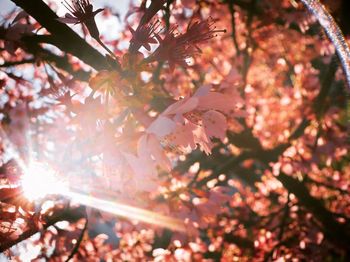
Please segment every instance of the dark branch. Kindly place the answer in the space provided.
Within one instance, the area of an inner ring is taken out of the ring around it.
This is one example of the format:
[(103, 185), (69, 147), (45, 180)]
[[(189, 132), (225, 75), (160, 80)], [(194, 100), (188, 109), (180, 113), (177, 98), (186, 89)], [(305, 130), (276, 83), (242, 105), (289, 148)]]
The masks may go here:
[(108, 68), (108, 64), (106, 58), (100, 53), (92, 47), (76, 33), (66, 25), (58, 21), (57, 20), (57, 16), (43, 1), (39, 0), (12, 0), (14, 3), (23, 9), (30, 15), (34, 18), (45, 28), (50, 32), (52, 37), (51, 41), (60, 49), (65, 52), (70, 53), (82, 60), (82, 61), (98, 70), (100, 70)]
[(279, 173), (281, 174), (277, 177), (282, 183), (285, 188), (296, 196), (300, 204), (308, 209), (318, 221), (320, 221), (323, 227), (323, 230), (328, 237), (338, 244), (343, 248), (350, 251), (350, 248), (348, 244), (348, 239), (350, 239), (349, 229), (346, 228), (345, 224), (341, 224), (336, 221), (336, 218), (333, 213), (326, 209), (322, 203), (322, 201), (311, 196), (307, 187), (298, 180), (294, 178), (283, 173)]
[[(44, 224), (43, 229), (46, 229), (52, 225), (53, 225), (58, 222), (64, 220), (73, 222), (85, 216), (84, 215), (83, 210), (85, 210), (85, 208), (74, 208), (74, 210), (72, 209), (67, 209), (61, 210), (57, 212), (52, 216), (46, 218)], [(36, 227), (32, 227), (26, 231), (17, 238), (13, 240), (10, 240), (4, 243), (0, 243), (0, 253), (23, 241), (27, 239), (38, 232), (40, 230)]]
[(75, 245), (69, 256), (66, 260), (66, 262), (70, 261), (78, 251), (82, 241), (85, 233), (87, 229), (88, 225), (88, 219), (85, 211), (85, 219), (86, 219), (84, 227), (81, 231), (81, 232), (76, 244)]
[(18, 61), (10, 61), (4, 62), (4, 63), (0, 65), (0, 67), (10, 67), (20, 65), (27, 64), (31, 64), (35, 62), (35, 59), (33, 58), (28, 58), (30, 59), (26, 59)]
[(240, 51), (236, 36), (236, 30), (235, 15), (234, 4), (234, 0), (228, 0), (227, 2), (230, 14), (231, 14), (231, 29), (232, 31), (231, 36), (238, 55), (240, 54)]

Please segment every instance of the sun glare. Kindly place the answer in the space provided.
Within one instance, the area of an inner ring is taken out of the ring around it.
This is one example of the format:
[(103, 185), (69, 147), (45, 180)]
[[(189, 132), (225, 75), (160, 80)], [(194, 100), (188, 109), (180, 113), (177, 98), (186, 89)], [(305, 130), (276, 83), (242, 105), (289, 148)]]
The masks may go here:
[(57, 177), (57, 173), (47, 165), (39, 163), (32, 163), (24, 170), (24, 174), (22, 178), (22, 184), (23, 192), (26, 198), (33, 201), (43, 198), (48, 195), (53, 194), (61, 194), (67, 192), (68, 188), (66, 184)]
[(59, 195), (64, 196), (80, 204), (94, 208), (125, 218), (136, 220), (155, 225), (167, 228), (172, 230), (184, 232), (186, 230), (183, 222), (177, 219), (169, 217), (147, 210), (126, 205), (115, 201), (111, 201), (100, 199), (94, 197), (69, 190), (68, 184), (63, 181), (54, 170), (47, 165), (35, 162), (28, 165), (24, 170), (24, 174), (22, 178), (22, 182), (23, 193), (26, 198), (32, 201), (43, 199), (48, 195)]
[(185, 232), (186, 230), (184, 223), (178, 219), (162, 215), (152, 211), (139, 208), (120, 203), (116, 201), (111, 201), (100, 199), (90, 196), (71, 191), (65, 194), (77, 203), (87, 206), (98, 209), (102, 211), (110, 213), (123, 218), (134, 220), (142, 221), (142, 222), (167, 228), (176, 231)]

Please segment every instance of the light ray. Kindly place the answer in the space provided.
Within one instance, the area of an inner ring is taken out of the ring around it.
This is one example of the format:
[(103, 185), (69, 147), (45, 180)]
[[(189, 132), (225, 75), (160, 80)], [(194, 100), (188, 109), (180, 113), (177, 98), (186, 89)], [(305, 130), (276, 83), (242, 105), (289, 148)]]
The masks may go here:
[(54, 171), (48, 166), (33, 161), (31, 158), (28, 164), (20, 157), (12, 142), (8, 138), (4, 130), (0, 127), (0, 135), (11, 151), (11, 156), (17, 163), (24, 173), (21, 185), (23, 188), (24, 196), (33, 201), (37, 199), (43, 198), (47, 195), (52, 194), (58, 194), (68, 198), (80, 204), (119, 216), (131, 220), (135, 220), (169, 229), (174, 231), (185, 232), (186, 228), (184, 223), (178, 219), (162, 215), (145, 209), (134, 207), (124, 204), (101, 199), (72, 191), (69, 187), (67, 183), (62, 183), (62, 181), (54, 175)]
[(115, 215), (121, 217), (134, 220), (142, 221), (142, 222), (166, 228), (176, 231), (185, 232), (186, 230), (184, 223), (181, 220), (166, 216), (147, 210), (123, 204), (113, 201), (109, 201), (78, 193), (70, 191), (63, 194), (66, 196), (79, 203), (80, 204), (104, 211)]

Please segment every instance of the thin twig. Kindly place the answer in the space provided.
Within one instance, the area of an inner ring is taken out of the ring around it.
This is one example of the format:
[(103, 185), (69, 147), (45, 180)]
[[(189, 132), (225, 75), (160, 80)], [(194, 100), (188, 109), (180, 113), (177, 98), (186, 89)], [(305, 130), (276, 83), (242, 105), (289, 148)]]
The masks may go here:
[(30, 63), (31, 64), (35, 62), (35, 59), (33, 58), (29, 58), (31, 59), (27, 59), (19, 61), (9, 61), (4, 63), (0, 65), (0, 67), (10, 67), (20, 65), (26, 64)]
[(111, 55), (111, 56), (116, 59), (117, 59), (116, 55), (99, 39), (94, 39)]
[(70, 261), (78, 251), (82, 241), (85, 233), (87, 229), (88, 225), (88, 219), (86, 213), (85, 214), (85, 223), (84, 227), (81, 231), (80, 235), (76, 243), (69, 256), (65, 261), (66, 262)]
[(238, 43), (236, 37), (236, 32), (235, 15), (234, 4), (234, 0), (228, 0), (227, 2), (230, 14), (231, 14), (231, 29), (232, 31), (231, 36), (238, 55), (240, 54), (240, 51)]

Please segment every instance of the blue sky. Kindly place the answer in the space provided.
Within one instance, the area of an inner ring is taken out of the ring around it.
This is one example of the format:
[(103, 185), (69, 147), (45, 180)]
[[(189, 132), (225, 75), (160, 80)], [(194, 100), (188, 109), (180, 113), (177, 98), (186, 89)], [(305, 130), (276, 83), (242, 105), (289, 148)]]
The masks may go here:
[(2, 16), (15, 7), (15, 5), (9, 0), (0, 0), (0, 16)]
[[(108, 6), (112, 7), (120, 12), (122, 16), (125, 14), (128, 7), (130, 1), (128, 0), (92, 0), (90, 1), (94, 4), (95, 8), (103, 7), (104, 6)], [(0, 0), (0, 16), (2, 16), (15, 7), (15, 4), (10, 0)], [(61, 1), (59, 0), (54, 1), (59, 5)], [(31, 0), (26, 0), (29, 1)]]
[[(118, 38), (118, 33), (122, 30), (123, 26), (122, 25), (123, 21), (119, 21), (116, 16), (109, 18), (111, 19), (106, 20), (102, 23), (100, 19), (102, 18), (99, 14), (96, 18), (97, 23), (101, 34), (105, 36), (105, 40), (109, 40)], [(95, 10), (99, 8), (107, 6), (111, 7), (114, 12), (118, 12), (123, 20), (129, 6), (130, 0), (90, 0), (93, 4)], [(10, 0), (0, 0), (0, 24), (2, 24), (4, 20), (3, 19), (4, 15), (15, 8), (17, 6)], [(48, 1), (56, 3), (58, 8), (59, 9), (55, 10), (58, 16), (63, 16), (67, 11), (65, 7), (61, 4), (62, 0), (43, 0), (46, 2)], [(79, 27), (75, 26), (70, 26), (75, 30), (79, 30)], [(67, 0), (68, 2), (71, 0)], [(26, 1), (32, 1), (28, 0)], [(137, 1), (133, 0), (135, 2)]]

